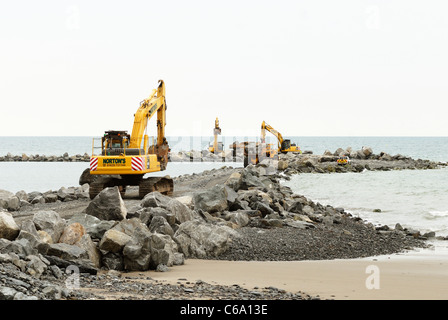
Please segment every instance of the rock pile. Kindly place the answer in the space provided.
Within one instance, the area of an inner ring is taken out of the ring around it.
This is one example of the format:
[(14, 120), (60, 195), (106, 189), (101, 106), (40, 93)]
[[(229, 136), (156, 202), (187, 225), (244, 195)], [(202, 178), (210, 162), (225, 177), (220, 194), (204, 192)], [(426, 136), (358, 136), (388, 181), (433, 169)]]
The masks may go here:
[(84, 152), (84, 155), (78, 154), (70, 156), (67, 152), (60, 156), (50, 155), (51, 156), (37, 154), (33, 155), (28, 155), (24, 153), (21, 155), (13, 155), (9, 152), (4, 156), (0, 156), (0, 162), (59, 162), (90, 162), (90, 155)]
[[(222, 153), (212, 153), (207, 150), (193, 150), (189, 151), (169, 152), (169, 161), (174, 162), (243, 162), (243, 157), (241, 153), (234, 156), (231, 150)], [(37, 154), (33, 155), (28, 155), (24, 153), (21, 155), (13, 155), (9, 152), (5, 155), (0, 157), (0, 162), (89, 162), (91, 156), (86, 153), (82, 154), (70, 155), (67, 152), (62, 155), (41, 155)]]
[(89, 184), (85, 184), (75, 187), (61, 187), (56, 191), (50, 190), (46, 192), (33, 191), (28, 193), (22, 190), (15, 193), (0, 189), (0, 209), (6, 209), (9, 211), (17, 211), (21, 208), (37, 204), (74, 201), (81, 199), (89, 199)]
[[(298, 154), (288, 153), (279, 155), (278, 169), (289, 175), (300, 173), (322, 173), (345, 172), (361, 172), (365, 170), (376, 170), (381, 171), (400, 170), (407, 169), (411, 170), (434, 169), (447, 166), (447, 163), (420, 159), (416, 159), (398, 154), (393, 156), (384, 152), (377, 154), (373, 153), (372, 147), (364, 147), (356, 152), (349, 147), (345, 149), (339, 148), (333, 152), (326, 150), (323, 155), (316, 155), (311, 153), (303, 154)], [(343, 156), (347, 156), (351, 161), (345, 165), (338, 165), (337, 160)]]

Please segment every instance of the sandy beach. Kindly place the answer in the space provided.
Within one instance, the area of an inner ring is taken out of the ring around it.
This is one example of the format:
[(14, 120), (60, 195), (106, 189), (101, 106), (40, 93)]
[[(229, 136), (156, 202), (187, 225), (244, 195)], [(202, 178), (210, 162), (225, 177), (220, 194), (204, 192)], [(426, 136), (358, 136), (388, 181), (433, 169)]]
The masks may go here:
[(436, 250), (432, 249), (424, 249), (414, 250), (407, 253), (357, 259), (343, 259), (316, 261), (289, 261), (285, 262), (247, 261), (223, 261), (192, 259), (186, 260), (184, 265), (171, 268), (169, 272), (149, 272), (149, 276), (154, 279), (171, 283), (178, 283), (179, 279), (191, 281), (202, 280), (211, 284), (228, 285), (237, 284), (248, 289), (272, 286), (292, 292), (302, 291), (313, 296), (318, 296), (322, 299), (347, 300), (444, 300), (448, 299), (448, 255), (443, 247)]

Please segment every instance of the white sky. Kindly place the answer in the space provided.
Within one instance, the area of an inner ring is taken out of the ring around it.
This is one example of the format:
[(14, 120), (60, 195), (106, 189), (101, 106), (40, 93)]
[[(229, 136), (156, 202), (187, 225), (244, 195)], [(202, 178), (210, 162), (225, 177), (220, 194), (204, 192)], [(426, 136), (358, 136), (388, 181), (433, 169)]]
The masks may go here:
[[(286, 136), (323, 136), (448, 135), (446, 111), (448, 99), (448, 2), (404, 0), (302, 1), (209, 1), (53, 1), (0, 1), (0, 136), (15, 135), (38, 135), (99, 136), (106, 130), (131, 130), (134, 113), (143, 99), (147, 97), (160, 79), (165, 80), (167, 93), (167, 136), (212, 135), (215, 117), (219, 117), (222, 134), (228, 136), (246, 135), (258, 136), (263, 119)], [(156, 124), (153, 118), (149, 124), (152, 131)]]

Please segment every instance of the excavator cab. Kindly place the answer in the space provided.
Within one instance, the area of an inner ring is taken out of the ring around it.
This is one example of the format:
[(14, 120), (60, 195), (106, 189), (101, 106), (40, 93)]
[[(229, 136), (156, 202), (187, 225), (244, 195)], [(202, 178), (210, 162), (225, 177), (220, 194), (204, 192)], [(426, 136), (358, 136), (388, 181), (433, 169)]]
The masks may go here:
[(103, 136), (101, 140), (102, 140), (102, 147), (103, 151), (107, 150), (108, 149), (122, 149), (126, 148), (129, 144), (130, 135), (125, 131), (106, 131)]
[(284, 139), (281, 145), (281, 150), (289, 150), (291, 147), (291, 141), (289, 139), (285, 139), (285, 141)]
[(102, 140), (102, 155), (119, 155), (123, 154), (134, 155), (144, 155), (144, 149), (133, 148), (129, 148), (130, 135), (125, 131), (106, 131), (104, 135), (101, 140)]

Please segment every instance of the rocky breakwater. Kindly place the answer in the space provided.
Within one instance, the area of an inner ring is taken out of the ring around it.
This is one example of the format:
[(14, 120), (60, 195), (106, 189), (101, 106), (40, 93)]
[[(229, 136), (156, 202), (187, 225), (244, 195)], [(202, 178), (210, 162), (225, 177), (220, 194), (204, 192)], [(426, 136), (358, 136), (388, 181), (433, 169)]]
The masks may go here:
[[(412, 170), (435, 169), (448, 166), (447, 162), (441, 162), (411, 158), (400, 154), (393, 155), (383, 152), (375, 154), (371, 147), (364, 147), (359, 150), (353, 150), (349, 147), (345, 149), (339, 148), (333, 152), (326, 150), (322, 155), (318, 155), (310, 153), (304, 154), (295, 154), (291, 153), (283, 154), (279, 154), (279, 159), (278, 168), (286, 174), (309, 173), (357, 172), (361, 172), (365, 170), (390, 171), (391, 170), (402, 170), (407, 169)], [(349, 163), (342, 165), (337, 163), (338, 158), (345, 156), (349, 158)]]
[(28, 155), (24, 153), (21, 155), (12, 155), (11, 153), (8, 153), (4, 156), (0, 156), (0, 162), (90, 162), (90, 155), (84, 152), (84, 155), (78, 154), (70, 156), (68, 153), (63, 153), (65, 154), (59, 156), (53, 155), (41, 155), (37, 154), (33, 155)]
[[(231, 149), (222, 153), (212, 153), (207, 150), (191, 150), (189, 151), (173, 151), (169, 153), (169, 161), (172, 162), (243, 162), (243, 155), (239, 153), (234, 155)], [(20, 155), (14, 155), (8, 152), (5, 156), (0, 156), (0, 162), (89, 162), (91, 157), (88, 153), (72, 155), (65, 153), (62, 155), (42, 155), (38, 154), (32, 155), (28, 155), (24, 153)]]
[(67, 202), (77, 200), (85, 200), (89, 199), (89, 185), (86, 183), (80, 186), (62, 187), (57, 190), (49, 190), (45, 192), (35, 191), (28, 193), (22, 190), (15, 193), (5, 190), (0, 190), (0, 209), (5, 209), (12, 212), (35, 205), (49, 203)]

